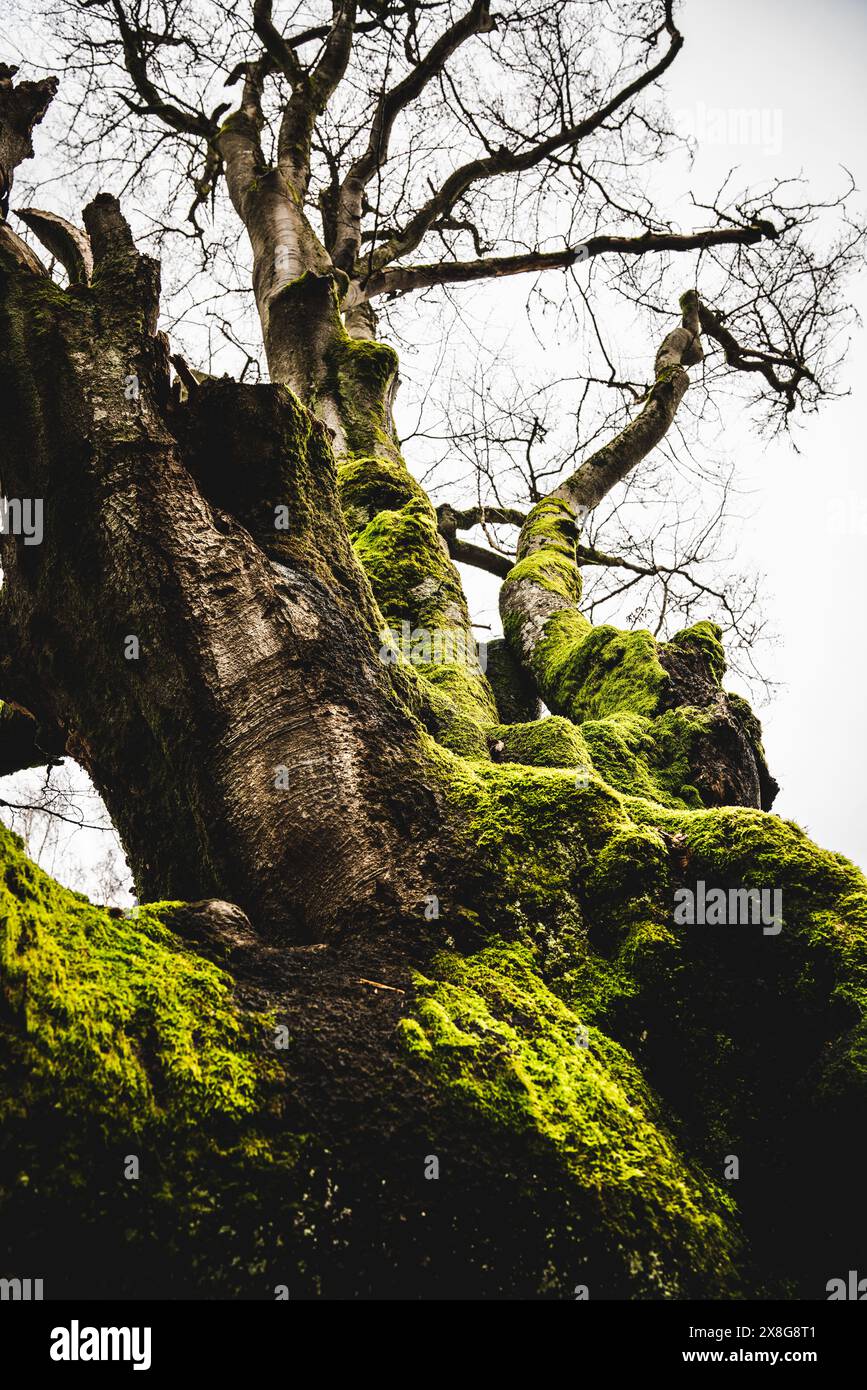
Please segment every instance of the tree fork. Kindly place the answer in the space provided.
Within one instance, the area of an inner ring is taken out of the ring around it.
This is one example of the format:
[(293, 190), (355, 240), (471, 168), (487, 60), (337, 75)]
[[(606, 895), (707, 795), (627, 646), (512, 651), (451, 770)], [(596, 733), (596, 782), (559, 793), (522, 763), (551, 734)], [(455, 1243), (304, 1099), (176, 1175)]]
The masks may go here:
[(624, 715), (646, 720), (658, 769), (683, 760), (676, 794), (688, 804), (770, 807), (778, 789), (766, 766), (759, 722), (744, 700), (721, 689), (725, 660), (717, 627), (703, 622), (676, 635), (670, 643), (657, 643), (648, 632), (619, 633), (609, 626), (594, 628), (579, 610), (582, 588), (578, 557), (579, 531), (589, 513), (661, 441), (674, 419), (689, 384), (688, 367), (702, 361), (700, 301), (694, 289), (681, 296), (682, 323), (666, 335), (655, 357), (655, 378), (638, 416), (531, 510), (518, 537), (517, 562), (506, 577), (500, 595), (505, 634), (551, 710), (580, 724), (589, 719)]

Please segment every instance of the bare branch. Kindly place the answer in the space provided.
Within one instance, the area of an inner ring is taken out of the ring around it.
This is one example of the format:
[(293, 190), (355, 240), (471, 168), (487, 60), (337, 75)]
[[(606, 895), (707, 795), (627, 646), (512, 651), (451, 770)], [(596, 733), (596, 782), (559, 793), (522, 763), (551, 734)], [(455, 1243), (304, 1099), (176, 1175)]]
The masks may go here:
[(491, 31), (496, 25), (490, 14), (489, 0), (474, 0), (470, 10), (440, 36), (425, 55), (397, 85), (382, 94), (376, 106), (366, 150), (351, 166), (339, 192), (336, 220), (337, 235), (333, 255), (335, 264), (349, 272), (353, 268), (361, 243), (361, 221), (364, 191), (374, 174), (387, 161), (391, 134), (397, 115), (422, 92), (427, 84), (442, 71), (449, 58), (470, 36)]
[(641, 256), (653, 252), (685, 252), (723, 245), (752, 245), (767, 237), (775, 239), (778, 233), (771, 223), (764, 223), (741, 227), (718, 227), (687, 233), (647, 232), (637, 237), (598, 235), (575, 247), (550, 252), (534, 251), (507, 256), (482, 258), (464, 262), (441, 262), (424, 265), (390, 267), (371, 276), (364, 286), (369, 299), (384, 294), (394, 296), (444, 283), (462, 283), (553, 269), (566, 269), (602, 254), (611, 253), (630, 256)]
[(371, 270), (380, 271), (392, 262), (415, 249), (438, 219), (451, 213), (458, 200), (477, 182), (504, 175), (525, 172), (561, 150), (573, 148), (604, 125), (605, 121), (658, 79), (674, 61), (683, 44), (683, 38), (673, 22), (672, 0), (666, 0), (664, 24), (652, 35), (654, 40), (663, 32), (668, 33), (669, 43), (663, 56), (617, 92), (588, 116), (574, 124), (565, 124), (560, 129), (522, 150), (513, 150), (503, 145), (484, 157), (471, 160), (455, 169), (436, 192), (410, 219), (408, 223), (370, 257)]
[(554, 490), (551, 496), (566, 501), (581, 521), (662, 439), (670, 426), (689, 383), (687, 368), (701, 361), (703, 354), (699, 334), (699, 300), (695, 291), (688, 291), (681, 297), (682, 325), (666, 335), (657, 353), (655, 361), (655, 379), (639, 416), (631, 422), (610, 442), (584, 462), (572, 476)]
[(112, 0), (112, 7), (121, 39), (126, 67), (135, 87), (145, 104), (141, 106), (128, 101), (129, 108), (140, 114), (153, 114), (177, 132), (191, 134), (210, 140), (216, 135), (216, 124), (201, 112), (192, 110), (184, 111), (177, 105), (164, 99), (151, 77), (148, 67), (144, 46), (147, 36), (146, 31), (139, 30), (128, 20), (120, 0)]

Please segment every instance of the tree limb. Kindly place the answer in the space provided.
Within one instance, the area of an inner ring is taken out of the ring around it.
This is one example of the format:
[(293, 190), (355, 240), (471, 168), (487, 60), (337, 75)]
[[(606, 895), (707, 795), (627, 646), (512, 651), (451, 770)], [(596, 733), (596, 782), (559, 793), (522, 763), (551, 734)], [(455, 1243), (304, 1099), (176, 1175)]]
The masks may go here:
[[(458, 200), (476, 182), (504, 175), (523, 172), (534, 167), (559, 150), (573, 147), (600, 128), (608, 117), (661, 76), (673, 62), (683, 45), (683, 38), (673, 22), (672, 0), (665, 0), (665, 19), (653, 39), (664, 31), (669, 35), (669, 45), (660, 60), (628, 83), (593, 113), (575, 124), (566, 126), (524, 150), (516, 151), (503, 146), (491, 154), (470, 161), (458, 167), (400, 231), (387, 241), (370, 257), (371, 270), (380, 271), (393, 261), (415, 249), (438, 219), (450, 213)], [(358, 273), (363, 275), (364, 267), (359, 267)]]
[(306, 194), (310, 176), (310, 148), (316, 118), (321, 115), (344, 74), (351, 54), (356, 14), (356, 0), (332, 0), (333, 8), (332, 26), (320, 56), (312, 69), (300, 73), (291, 96), (284, 109), (278, 137), (278, 166), (299, 199)]
[(398, 114), (419, 96), (429, 82), (442, 71), (449, 58), (469, 37), (495, 29), (495, 21), (491, 18), (489, 0), (474, 0), (471, 8), (442, 34), (408, 75), (388, 91), (383, 91), (377, 104), (372, 123), (367, 148), (351, 166), (340, 188), (336, 219), (337, 234), (333, 256), (335, 264), (348, 272), (352, 271), (361, 243), (361, 221), (364, 191), (372, 176), (386, 163), (392, 130)]
[(87, 234), (56, 214), (32, 208), (16, 209), (16, 214), (30, 228), (52, 256), (62, 264), (68, 275), (70, 284), (89, 284), (93, 272), (93, 255)]
[[(704, 305), (700, 305), (699, 313), (702, 332), (717, 341), (723, 350), (727, 364), (741, 371), (760, 373), (773, 389), (786, 397), (786, 413), (794, 411), (797, 400), (797, 388), (803, 379), (816, 383), (816, 378), (803, 362), (792, 356), (771, 353), (743, 347), (725, 326), (720, 315), (716, 314)], [(783, 380), (776, 370), (779, 366), (790, 371), (790, 376)]]
[(145, 107), (137, 107), (127, 100), (126, 104), (141, 114), (154, 114), (175, 131), (211, 140), (216, 133), (216, 126), (204, 113), (191, 111), (186, 112), (176, 105), (164, 99), (151, 78), (141, 44), (144, 34), (129, 23), (119, 0), (113, 0), (112, 6), (124, 54), (124, 63), (137, 91), (145, 103)]
[(19, 771), (35, 767), (56, 765), (62, 758), (65, 740), (61, 732), (56, 730), (47, 733), (32, 716), (8, 703), (0, 704), (0, 777), (7, 776)]
[(443, 262), (402, 267), (393, 266), (371, 275), (364, 286), (368, 299), (385, 294), (394, 297), (416, 290), (446, 283), (463, 283), (551, 269), (566, 269), (605, 253), (639, 256), (652, 252), (685, 252), (723, 245), (752, 245), (766, 238), (776, 238), (777, 232), (771, 223), (762, 223), (741, 227), (717, 227), (688, 233), (647, 232), (637, 237), (598, 235), (575, 247), (550, 252), (534, 251), (507, 256), (480, 258), (469, 261)]
[(551, 496), (566, 501), (581, 520), (661, 441), (670, 426), (689, 383), (687, 368), (702, 360), (703, 354), (700, 339), (699, 300), (696, 291), (690, 290), (681, 297), (682, 323), (665, 337), (655, 358), (655, 380), (647, 395), (642, 411), (611, 441), (585, 461), (572, 476), (554, 490)]
[(0, 223), (7, 218), (14, 172), (18, 165), (33, 156), (31, 136), (34, 128), (43, 118), (57, 90), (58, 80), (53, 77), (34, 82), (24, 81), (14, 85), (12, 80), (19, 69), (0, 62)]

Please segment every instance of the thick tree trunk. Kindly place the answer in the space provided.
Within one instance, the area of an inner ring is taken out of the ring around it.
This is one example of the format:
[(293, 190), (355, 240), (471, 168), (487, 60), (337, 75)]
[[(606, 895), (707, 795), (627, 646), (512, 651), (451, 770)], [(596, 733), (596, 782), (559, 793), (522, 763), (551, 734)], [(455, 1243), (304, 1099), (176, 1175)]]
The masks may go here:
[(316, 937), (378, 901), (404, 908), (423, 891), (417, 861), (438, 816), (433, 797), (417, 782), (418, 730), (398, 703), (379, 653), (378, 615), (346, 534), (337, 497), (335, 464), (326, 431), (279, 386), (204, 385), (181, 405), (170, 389), (166, 344), (156, 332), (157, 267), (137, 254), (115, 203), (102, 197), (85, 214), (96, 263), (93, 284), (62, 291), (18, 257), (8, 228), (3, 256), (2, 335), (3, 484), (7, 496), (44, 500), (44, 542), (31, 548), (12, 536), (4, 538), (4, 695), (65, 735), (65, 749), (89, 771), (120, 831), (141, 895), (149, 899), (220, 897), (239, 902), (262, 929)]

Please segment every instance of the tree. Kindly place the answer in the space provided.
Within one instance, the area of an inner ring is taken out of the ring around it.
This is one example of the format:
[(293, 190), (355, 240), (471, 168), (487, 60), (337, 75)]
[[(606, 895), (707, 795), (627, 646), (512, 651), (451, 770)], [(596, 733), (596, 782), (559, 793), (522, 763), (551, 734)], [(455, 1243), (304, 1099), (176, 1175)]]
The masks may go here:
[[(0, 168), (9, 205), (67, 276), (63, 288), (7, 220), (0, 224), (0, 390), (5, 498), (45, 502), (42, 543), (12, 525), (3, 539), (0, 751), (5, 772), (70, 756), (89, 772), (117, 827), (144, 907), (114, 919), (56, 888), (6, 839), (4, 977), (9, 1186), (26, 1153), (29, 1188), (6, 1201), (7, 1251), (42, 1249), (60, 1284), (70, 1280), (87, 1231), (89, 1288), (255, 1293), (558, 1293), (582, 1281), (598, 1296), (684, 1296), (823, 1287), (827, 1260), (849, 1258), (852, 1116), (863, 1079), (859, 1030), (867, 903), (860, 873), (769, 813), (775, 789), (747, 701), (726, 691), (719, 627), (703, 620), (665, 640), (590, 622), (581, 610), (583, 565), (621, 563), (581, 537), (594, 513), (668, 435), (699, 365), (710, 394), (721, 369), (743, 376), (772, 428), (832, 394), (846, 279), (862, 237), (847, 221), (829, 252), (811, 234), (820, 206), (791, 200), (784, 186), (703, 209), (711, 224), (683, 231), (640, 200), (640, 162), (673, 139), (650, 96), (684, 44), (672, 5), (555, 3), (494, 13), (487, 4), (341, 2), (283, 14), (86, 0), (61, 14), (73, 70), (86, 73), (67, 145), (83, 168), (85, 145), (110, 169), (119, 120), (137, 178), (168, 143), (193, 184), (187, 233), (207, 258), (206, 208), (227, 196), (247, 238), (268, 383), (211, 376), (189, 365), (159, 328), (160, 266), (137, 248), (117, 197), (99, 192), (77, 226), (58, 213), (17, 205), (15, 184), (59, 84), (0, 70)], [(376, 305), (432, 287), (612, 259), (630, 297), (650, 304), (658, 259), (700, 250), (697, 277), (668, 316), (646, 389), (627, 388), (632, 417), (549, 489), (486, 519), (520, 528), (513, 563), (458, 537), (480, 514), (433, 505), (404, 462), (393, 417), (398, 355), (377, 333)], [(679, 889), (781, 890), (785, 924), (690, 928), (674, 913)], [(454, 558), (502, 572), (503, 635), (480, 662)], [(563, 187), (593, 231), (556, 248), (515, 244)], [(777, 1225), (808, 1162), (822, 1195), (795, 1248)], [(608, 147), (621, 163), (617, 190), (599, 176)], [(118, 1149), (142, 1157), (142, 1176), (131, 1188)], [(746, 1170), (734, 1196), (723, 1167), (734, 1154)], [(235, 110), (213, 100), (220, 82), (239, 92)], [(838, 1171), (822, 1186), (822, 1135)]]

